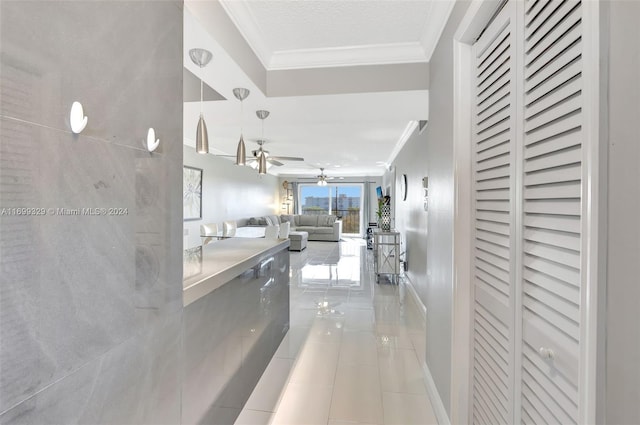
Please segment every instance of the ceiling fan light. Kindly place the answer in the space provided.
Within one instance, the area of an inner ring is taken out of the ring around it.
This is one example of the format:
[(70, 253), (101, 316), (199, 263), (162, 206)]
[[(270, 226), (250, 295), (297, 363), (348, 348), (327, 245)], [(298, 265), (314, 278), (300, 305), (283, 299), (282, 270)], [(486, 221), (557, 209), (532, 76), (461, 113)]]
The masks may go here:
[(205, 154), (209, 153), (208, 134), (206, 124), (204, 120), (202, 113), (198, 122), (197, 128), (196, 141), (196, 152), (200, 154)]
[(242, 134), (241, 134), (237, 149), (236, 160), (236, 165), (246, 165), (246, 149)]
[(267, 164), (266, 157), (265, 155), (261, 155), (258, 161), (259, 162), (258, 173), (258, 174), (263, 175), (267, 173)]

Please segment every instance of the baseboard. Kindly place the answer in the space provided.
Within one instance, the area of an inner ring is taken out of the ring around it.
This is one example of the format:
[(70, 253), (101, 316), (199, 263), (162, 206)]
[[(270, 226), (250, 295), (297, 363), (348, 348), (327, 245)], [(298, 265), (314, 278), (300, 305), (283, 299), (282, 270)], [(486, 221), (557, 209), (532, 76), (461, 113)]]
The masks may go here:
[(413, 301), (415, 305), (418, 309), (422, 316), (422, 318), (426, 323), (426, 306), (422, 302), (419, 297), (416, 290), (408, 276), (404, 275), (404, 282), (408, 292), (411, 296), (411, 300)]
[(423, 377), (432, 406), (439, 425), (451, 425), (450, 419), (447, 413), (446, 409), (440, 396), (430, 371), (426, 362), (421, 362), (423, 369)]
[[(423, 379), (436, 417), (439, 425), (451, 425), (450, 419), (445, 408), (425, 359), (420, 359), (423, 370)], [(423, 320), (426, 322), (426, 307), (420, 299), (410, 279), (405, 274), (404, 278), (405, 286), (406, 287), (411, 300), (416, 306), (422, 315)]]

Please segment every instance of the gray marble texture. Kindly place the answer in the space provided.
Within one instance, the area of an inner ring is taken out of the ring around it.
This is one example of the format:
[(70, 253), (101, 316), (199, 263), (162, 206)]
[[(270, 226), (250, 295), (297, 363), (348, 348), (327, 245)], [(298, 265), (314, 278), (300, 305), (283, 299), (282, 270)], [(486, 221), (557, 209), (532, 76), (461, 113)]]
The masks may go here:
[[(182, 1), (0, 1), (0, 208), (24, 207), (61, 208), (124, 208), (127, 214), (117, 216), (47, 215), (41, 216), (0, 215), (0, 423), (179, 423), (180, 411), (180, 384), (182, 304), (182, 207)], [(83, 102), (89, 125), (81, 135), (70, 134), (68, 122), (69, 110), (74, 99)], [(142, 141), (151, 125), (162, 142), (154, 155), (143, 150)]]
[(259, 264), (205, 296), (188, 305), (184, 312), (184, 355), (182, 424), (230, 424), (235, 420), (272, 357), (289, 327), (289, 254), (285, 246), (280, 252), (263, 256)]

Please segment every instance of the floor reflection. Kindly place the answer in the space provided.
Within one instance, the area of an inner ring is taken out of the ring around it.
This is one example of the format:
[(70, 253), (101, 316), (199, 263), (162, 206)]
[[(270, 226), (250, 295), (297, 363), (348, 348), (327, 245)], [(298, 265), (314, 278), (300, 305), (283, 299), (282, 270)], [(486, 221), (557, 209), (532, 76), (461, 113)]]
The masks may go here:
[(425, 357), (426, 335), (424, 317), (406, 294), (405, 281), (400, 278), (400, 284), (375, 283), (371, 252), (363, 239), (348, 239), (338, 243), (310, 242), (305, 251), (291, 253), (291, 309), (290, 313), (291, 327), (237, 420), (235, 425), (282, 424), (431, 424), (437, 423), (424, 385), (421, 362)]

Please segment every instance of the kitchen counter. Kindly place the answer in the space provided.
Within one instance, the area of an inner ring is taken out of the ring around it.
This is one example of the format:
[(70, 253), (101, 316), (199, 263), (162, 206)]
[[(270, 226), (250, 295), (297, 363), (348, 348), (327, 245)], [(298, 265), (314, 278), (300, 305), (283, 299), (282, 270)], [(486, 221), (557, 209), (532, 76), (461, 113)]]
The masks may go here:
[(215, 241), (206, 245), (184, 251), (183, 305), (183, 323), (184, 335), (182, 343), (184, 360), (182, 394), (182, 423), (189, 424), (204, 423), (212, 425), (227, 425), (235, 421), (277, 349), (289, 328), (289, 313), (290, 255), (288, 251), (289, 240), (231, 238)]
[(183, 305), (186, 306), (230, 281), (247, 270), (259, 264), (262, 259), (289, 248), (289, 240), (277, 240), (258, 238), (229, 238), (211, 243), (207, 245), (189, 249), (184, 251)]

